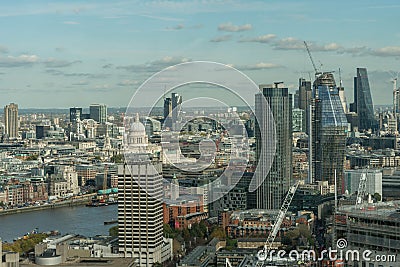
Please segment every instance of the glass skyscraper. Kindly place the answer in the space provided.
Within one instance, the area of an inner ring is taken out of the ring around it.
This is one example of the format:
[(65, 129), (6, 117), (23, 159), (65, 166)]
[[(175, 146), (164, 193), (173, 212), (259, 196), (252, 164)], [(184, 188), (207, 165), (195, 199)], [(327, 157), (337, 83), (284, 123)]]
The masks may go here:
[(339, 186), (343, 178), (346, 142), (348, 123), (344, 112), (342, 103), (339, 95), (339, 91), (335, 83), (334, 77), (332, 73), (323, 73), (318, 77), (314, 83), (313, 97), (312, 132), (312, 157), (313, 181), (328, 181), (330, 185), (335, 183), (335, 169), (337, 174), (337, 180)]
[(358, 114), (358, 125), (360, 131), (372, 129), (372, 130), (377, 129), (378, 125), (376, 118), (375, 120), (374, 109), (370, 89), (368, 77), (367, 70), (366, 68), (357, 68), (357, 75), (354, 79), (354, 98), (353, 111)]
[(96, 121), (101, 124), (103, 124), (107, 122), (107, 106), (103, 104), (91, 104), (89, 110), (90, 108), (90, 118)]
[[(256, 208), (261, 209), (279, 209), (290, 185), (292, 178), (292, 95), (288, 93), (288, 88), (284, 88), (279, 84), (264, 86), (260, 85), (260, 90), (263, 91), (255, 96), (255, 110), (257, 119), (255, 131), (256, 141), (256, 153), (257, 161), (259, 165), (255, 174), (257, 179), (263, 181), (256, 191)], [(275, 139), (276, 148), (273, 163), (269, 171), (265, 163), (267, 158), (273, 156), (268, 149), (261, 149), (261, 146), (267, 146), (271, 140), (261, 140), (261, 132), (265, 133), (271, 131), (268, 120), (272, 117), (268, 116), (268, 111), (261, 98), (265, 97), (272, 113), (275, 124)], [(267, 154), (262, 156), (262, 151)]]

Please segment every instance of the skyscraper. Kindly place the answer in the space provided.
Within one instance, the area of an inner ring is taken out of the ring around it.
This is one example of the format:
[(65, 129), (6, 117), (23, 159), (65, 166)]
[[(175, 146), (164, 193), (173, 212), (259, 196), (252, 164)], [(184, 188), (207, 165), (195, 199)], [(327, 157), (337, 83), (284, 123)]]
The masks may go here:
[(164, 101), (164, 113), (163, 111), (164, 119), (164, 123), (165, 127), (172, 127), (172, 123), (171, 119), (172, 113), (172, 99), (170, 98), (165, 98)]
[(308, 133), (309, 126), (310, 120), (310, 108), (312, 97), (312, 92), (311, 81), (307, 81), (306, 79), (300, 77), (299, 82), (299, 100), (298, 107), (306, 112), (304, 118), (306, 127), (304, 132)]
[(138, 115), (136, 119), (131, 125), (125, 140), (125, 158), (126, 164), (118, 166), (118, 220), (119, 252), (123, 257), (134, 258), (134, 262), (139, 266), (151, 266), (155, 263), (161, 263), (161, 253), (163, 241), (162, 189), (161, 164), (152, 162), (147, 151), (147, 138), (144, 125), (139, 120)]
[(18, 127), (19, 129), (18, 120), (18, 105), (14, 103), (10, 103), (10, 104), (5, 106), (4, 109), (4, 115), (5, 133), (7, 137), (12, 139), (18, 137)]
[(312, 120), (312, 181), (329, 181), (330, 185), (335, 183), (335, 169), (337, 174), (337, 181), (340, 186), (343, 176), (347, 130), (348, 124), (336, 84), (332, 73), (323, 73), (315, 80), (313, 89)]
[(372, 129), (373, 130), (377, 129), (378, 125), (377, 121), (374, 114), (374, 109), (370, 89), (367, 72), (367, 68), (357, 68), (357, 75), (354, 79), (354, 102), (352, 105), (352, 111), (357, 113), (358, 117), (359, 123), (358, 123), (360, 131)]
[[(255, 192), (256, 196), (256, 208), (261, 209), (279, 209), (282, 203), (284, 197), (288, 189), (292, 179), (292, 95), (288, 93), (288, 88), (283, 88), (282, 84), (276, 83), (275, 84), (266, 86), (260, 85), (260, 89), (262, 93), (256, 94), (255, 99), (255, 109), (257, 120), (257, 125), (255, 129), (256, 143), (256, 155), (258, 164), (262, 164), (257, 169), (255, 174), (257, 179), (261, 181), (265, 176), (265, 179)], [(270, 131), (268, 121), (267, 110), (263, 104), (262, 97), (265, 97), (270, 107), (275, 123), (276, 150), (273, 162), (270, 170), (268, 171), (266, 166), (259, 160), (269, 156), (260, 154), (262, 150), (261, 147), (267, 145), (267, 140), (261, 140), (261, 132), (266, 132)]]
[(103, 123), (107, 122), (107, 106), (103, 104), (91, 104), (89, 110), (90, 108), (90, 118), (96, 121), (101, 124), (105, 124)]
[(178, 121), (181, 110), (182, 98), (183, 97), (176, 93), (172, 93), (172, 124), (177, 123)]
[(300, 78), (299, 81), (299, 100), (298, 98), (299, 103), (298, 107), (301, 109), (306, 111), (309, 107), (311, 101), (312, 95), (311, 81), (308, 81), (303, 78)]

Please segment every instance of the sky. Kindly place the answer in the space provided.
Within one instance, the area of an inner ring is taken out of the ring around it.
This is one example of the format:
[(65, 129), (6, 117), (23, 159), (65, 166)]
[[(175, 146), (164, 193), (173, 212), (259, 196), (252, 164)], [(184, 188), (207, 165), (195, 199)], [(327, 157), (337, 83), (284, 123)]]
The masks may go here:
[[(0, 6), (0, 106), (15, 102), (22, 108), (65, 108), (75, 106), (87, 107), (92, 103), (104, 103), (111, 107), (126, 107), (133, 94), (141, 84), (155, 73), (169, 66), (184, 62), (199, 61), (209, 61), (227, 64), (241, 71), (259, 85), (281, 80), (293, 91), (297, 86), (299, 77), (312, 78), (314, 71), (303, 42), (307, 42), (318, 70), (333, 71), (339, 83), (339, 67), (348, 102), (353, 100), (353, 79), (357, 67), (367, 67), (374, 104), (390, 104), (392, 100), (392, 80), (400, 70), (400, 29), (399, 25), (400, 3), (394, 1), (309, 1), (193, 0), (171, 1), (152, 0), (142, 1), (67, 1), (23, 0), (19, 1), (3, 0)], [(143, 105), (150, 104), (143, 100)]]

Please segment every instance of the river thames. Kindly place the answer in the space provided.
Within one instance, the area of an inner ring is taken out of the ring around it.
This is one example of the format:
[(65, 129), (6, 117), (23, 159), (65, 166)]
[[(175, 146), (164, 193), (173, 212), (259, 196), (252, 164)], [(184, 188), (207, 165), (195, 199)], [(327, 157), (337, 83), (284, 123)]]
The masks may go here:
[(109, 205), (111, 206), (95, 207), (78, 206), (74, 207), (66, 207), (36, 211), (0, 216), (0, 237), (3, 241), (12, 242), (14, 238), (20, 237), (38, 227), (38, 232), (45, 232), (54, 230), (58, 230), (63, 235), (68, 233), (75, 234), (79, 234), (88, 237), (98, 235), (107, 235), (109, 229), (114, 225), (104, 225), (104, 221), (115, 220), (117, 219), (117, 205)]

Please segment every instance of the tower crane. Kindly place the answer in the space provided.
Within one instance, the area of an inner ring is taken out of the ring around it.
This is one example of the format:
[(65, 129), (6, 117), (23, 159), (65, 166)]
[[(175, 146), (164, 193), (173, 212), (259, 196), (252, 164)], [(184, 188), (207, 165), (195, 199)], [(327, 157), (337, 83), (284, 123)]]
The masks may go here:
[(306, 41), (304, 41), (304, 44), (309, 56), (311, 62), (313, 66), (315, 72), (315, 76), (317, 76), (321, 74), (320, 70), (319, 72), (312, 57), (308, 44), (307, 45)]
[(259, 251), (258, 254), (258, 261), (256, 264), (257, 267), (261, 267), (265, 264), (264, 263), (268, 256), (268, 253), (271, 249), (274, 241), (276, 237), (290, 205), (297, 189), (299, 185), (299, 181), (298, 180), (295, 184), (290, 187), (282, 205), (277, 216), (275, 220), (275, 222), (269, 235), (264, 245), (264, 249)]
[(355, 206), (356, 209), (361, 208), (361, 207), (363, 203), (366, 192), (367, 175), (366, 172), (363, 172), (361, 175), (361, 176), (358, 189), (356, 201)]

